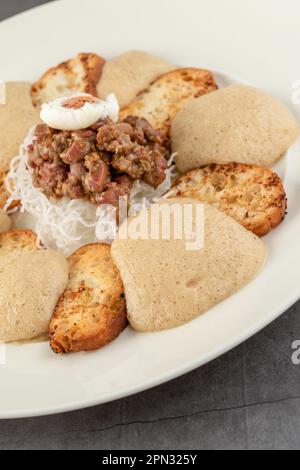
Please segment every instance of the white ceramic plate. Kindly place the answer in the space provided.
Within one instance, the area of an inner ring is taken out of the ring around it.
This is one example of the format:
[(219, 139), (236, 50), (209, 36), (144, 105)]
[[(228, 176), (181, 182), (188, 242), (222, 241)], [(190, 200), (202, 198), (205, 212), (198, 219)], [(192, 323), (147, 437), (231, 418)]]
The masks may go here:
[[(49, 66), (67, 58), (80, 51), (94, 51), (108, 57), (131, 48), (141, 48), (164, 56), (175, 63), (223, 69), (231, 72), (219, 75), (219, 80), (231, 83), (235, 74), (246, 77), (248, 81), (270, 90), (282, 99), (289, 100), (292, 80), (298, 79), (289, 45), (292, 40), (300, 39), (294, 9), (300, 10), (292, 0), (276, 3), (276, 7), (269, 12), (268, 1), (254, 0), (248, 2), (215, 0), (207, 1), (154, 0), (150, 2), (135, 0), (101, 2), (94, 0), (66, 0), (49, 4), (0, 24), (0, 79), (33, 80)], [(100, 351), (59, 357), (53, 354), (46, 343), (6, 346), (6, 365), (0, 366), (1, 395), (0, 406), (0, 418), (13, 418), (55, 413), (103, 403), (149, 388), (185, 373), (217, 357), (255, 333), (281, 314), (300, 297), (300, 209), (299, 205), (300, 187), (300, 155), (296, 147), (288, 153), (285, 181), (289, 200), (289, 213), (284, 223), (265, 239), (269, 249), (269, 258), (264, 270), (253, 282), (238, 293), (196, 320), (180, 328), (156, 334), (137, 334), (128, 328), (117, 341)], [(287, 30), (278, 38), (278, 23)]]

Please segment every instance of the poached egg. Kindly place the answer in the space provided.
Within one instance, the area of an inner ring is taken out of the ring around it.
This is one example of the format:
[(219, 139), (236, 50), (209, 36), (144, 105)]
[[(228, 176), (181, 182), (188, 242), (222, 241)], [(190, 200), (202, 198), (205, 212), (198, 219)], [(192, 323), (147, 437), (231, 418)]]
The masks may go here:
[(114, 122), (118, 120), (119, 112), (119, 104), (114, 94), (110, 94), (105, 101), (99, 99), (89, 94), (82, 93), (67, 97), (60, 98), (42, 105), (40, 116), (41, 120), (51, 128), (64, 131), (73, 131), (87, 128), (91, 126), (101, 119), (111, 118)]

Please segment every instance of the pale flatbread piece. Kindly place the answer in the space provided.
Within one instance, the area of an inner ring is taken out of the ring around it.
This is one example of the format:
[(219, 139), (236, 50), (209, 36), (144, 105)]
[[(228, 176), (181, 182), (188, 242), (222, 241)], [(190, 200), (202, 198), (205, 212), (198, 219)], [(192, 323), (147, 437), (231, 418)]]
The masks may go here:
[[(168, 240), (158, 239), (134, 239), (131, 225), (136, 223), (136, 218), (128, 220), (128, 228), (123, 224), (120, 229), (120, 237), (112, 244), (112, 255), (115, 263), (120, 272), (124, 284), (129, 322), (134, 329), (144, 332), (158, 331), (176, 327), (190, 321), (233, 294), (250, 282), (263, 267), (266, 257), (266, 249), (261, 239), (241, 226), (233, 219), (208, 204), (204, 205), (204, 248), (193, 250), (187, 249), (186, 240), (172, 237)], [(160, 203), (171, 206), (189, 204), (195, 208), (197, 201), (190, 199), (174, 199)], [(196, 217), (192, 220), (196, 225)]]
[(37, 124), (40, 120), (39, 117), (39, 113), (32, 104), (30, 94), (31, 83), (23, 82), (6, 82), (6, 104), (0, 105), (0, 177), (8, 171), (11, 160), (18, 155), (20, 146), (23, 142), (30, 128)]
[(0, 256), (0, 341), (4, 342), (29, 340), (40, 337), (47, 333), (50, 319), (57, 300), (64, 290), (68, 279), (68, 264), (64, 256), (60, 252), (42, 250), (26, 251), (13, 251)]
[(102, 75), (97, 87), (97, 91), (100, 98), (105, 99), (111, 93), (115, 94), (119, 102), (121, 108), (128, 105), (140, 92), (146, 88), (159, 76), (177, 67), (162, 59), (145, 52), (133, 50), (122, 54), (109, 61), (104, 65)]
[(232, 162), (251, 164), (266, 167), (272, 167), (277, 160), (285, 154), (288, 149), (295, 141), (299, 133), (298, 124), (289, 110), (279, 101), (263, 91), (253, 87), (241, 85), (233, 85), (188, 102), (176, 116), (171, 126), (171, 137), (172, 151), (177, 153), (176, 161), (179, 171), (183, 173), (202, 166), (213, 163), (224, 164)]

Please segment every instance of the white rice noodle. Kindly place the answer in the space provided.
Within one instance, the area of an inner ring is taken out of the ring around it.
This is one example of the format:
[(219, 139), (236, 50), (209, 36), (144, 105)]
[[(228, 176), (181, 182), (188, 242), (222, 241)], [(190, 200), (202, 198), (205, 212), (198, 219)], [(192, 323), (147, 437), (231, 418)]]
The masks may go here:
[[(6, 185), (11, 195), (6, 204), (6, 211), (14, 201), (21, 201), (21, 211), (31, 214), (36, 221), (34, 229), (37, 234), (39, 242), (48, 249), (56, 249), (68, 256), (83, 245), (101, 241), (107, 243), (111, 243), (117, 233), (116, 210), (113, 206), (104, 205), (97, 207), (85, 201), (76, 199), (72, 200), (65, 198), (60, 200), (50, 199), (39, 189), (34, 187), (32, 183), (32, 172), (27, 163), (27, 153), (26, 148), (33, 140), (33, 128), (29, 133), (20, 149), (20, 155), (11, 161), (11, 167), (6, 179)], [(159, 187), (155, 189), (143, 182), (135, 181), (129, 199), (129, 214), (133, 215), (140, 211), (143, 207), (147, 207), (153, 202), (163, 196), (170, 189), (175, 173), (174, 156), (169, 161), (166, 179)]]

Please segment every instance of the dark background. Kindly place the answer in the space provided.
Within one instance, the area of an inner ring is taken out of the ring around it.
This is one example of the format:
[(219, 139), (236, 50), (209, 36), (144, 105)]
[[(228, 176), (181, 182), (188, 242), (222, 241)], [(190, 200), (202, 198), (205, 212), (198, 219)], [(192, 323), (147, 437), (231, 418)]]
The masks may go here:
[[(298, 449), (300, 445), (300, 367), (291, 364), (292, 342), (300, 338), (300, 302), (270, 326), (242, 345), (211, 363), (189, 374), (157, 388), (113, 403), (63, 415), (30, 419), (0, 421), (0, 449), (181, 449)], [(0, 20), (17, 13), (48, 1), (39, 0), (0, 0)]]

